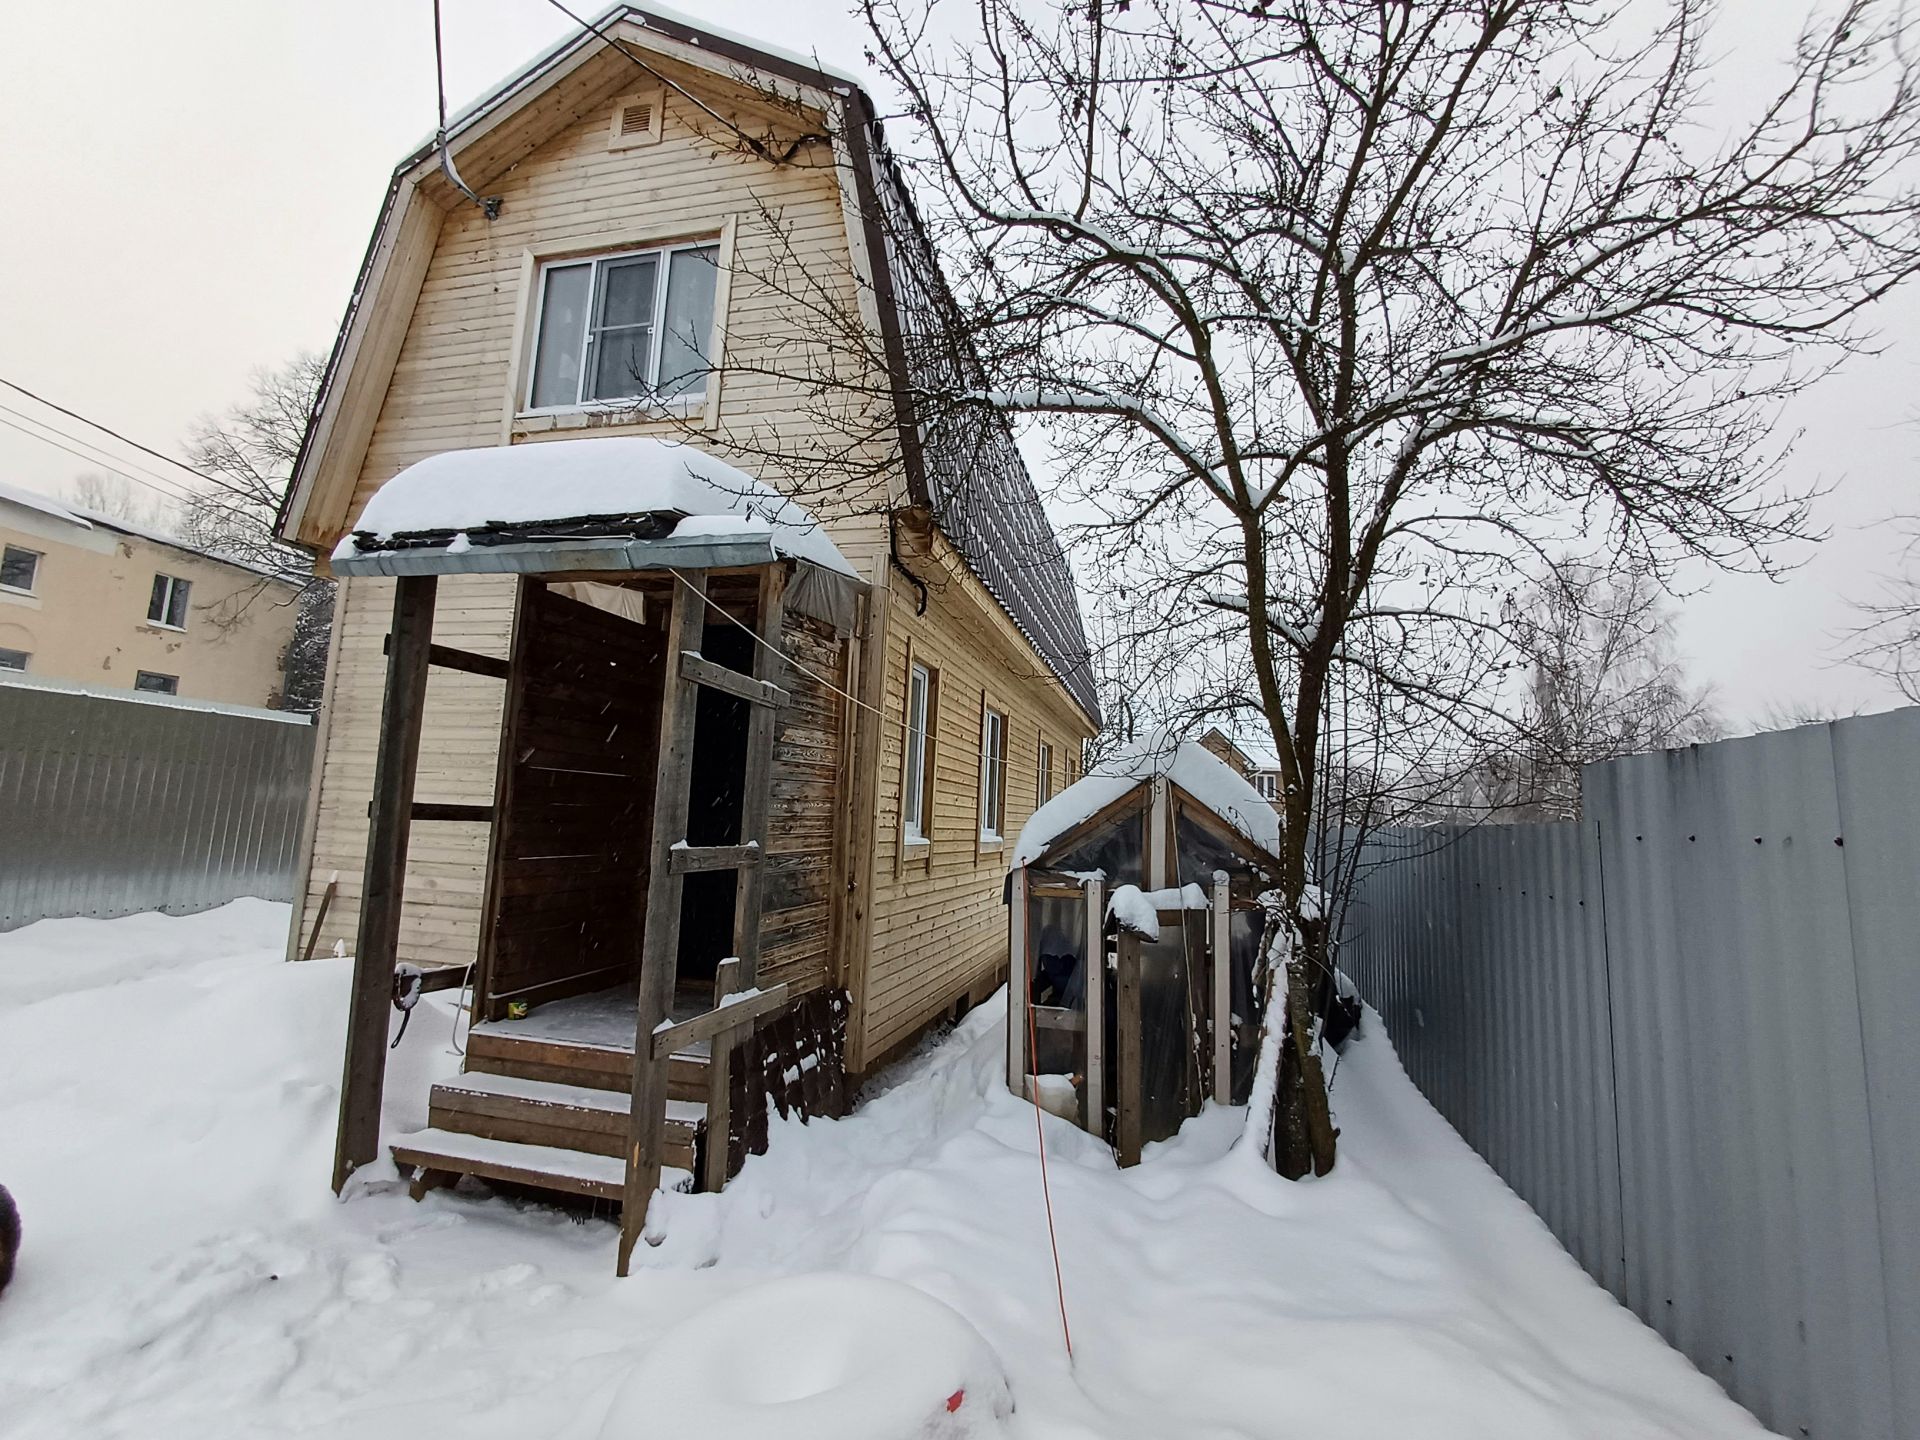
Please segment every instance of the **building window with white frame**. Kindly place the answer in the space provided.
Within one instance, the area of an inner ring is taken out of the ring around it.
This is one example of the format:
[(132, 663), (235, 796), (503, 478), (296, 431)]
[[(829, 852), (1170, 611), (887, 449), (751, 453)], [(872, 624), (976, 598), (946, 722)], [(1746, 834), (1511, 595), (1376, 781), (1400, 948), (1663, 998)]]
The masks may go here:
[(1000, 712), (986, 706), (983, 711), (980, 763), (980, 836), (983, 841), (996, 842), (1002, 839), (1005, 814), (1006, 742), (1006, 717)]
[(178, 695), (178, 677), (156, 672), (139, 671), (136, 675), (134, 687), (136, 691), (170, 695)]
[(703, 389), (710, 365), (719, 246), (711, 240), (593, 257), (551, 261), (540, 269), (533, 326), (534, 348), (525, 403), (527, 411), (551, 411), (626, 400), (675, 401)]
[(1053, 795), (1053, 746), (1042, 738), (1038, 745), (1037, 769), (1036, 805), (1044, 805)]
[(23, 672), (28, 670), (31, 657), (30, 652), (0, 647), (0, 670)]
[(188, 606), (191, 582), (185, 579), (156, 572), (151, 592), (147, 618), (150, 623), (183, 631), (187, 626)]
[(906, 731), (903, 770), (902, 820), (904, 838), (909, 845), (930, 840), (931, 770), (932, 749), (930, 739), (934, 714), (935, 679), (932, 669), (920, 663), (911, 663), (909, 670), (906, 704)]
[(0, 589), (29, 594), (35, 590), (40, 553), (12, 545), (7, 545), (0, 552)]

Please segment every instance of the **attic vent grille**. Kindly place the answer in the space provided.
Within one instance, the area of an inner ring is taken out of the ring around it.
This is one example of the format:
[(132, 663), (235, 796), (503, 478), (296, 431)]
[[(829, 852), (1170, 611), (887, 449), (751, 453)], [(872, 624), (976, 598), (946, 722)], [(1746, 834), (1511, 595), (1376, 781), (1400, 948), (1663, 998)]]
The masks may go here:
[(615, 104), (611, 118), (608, 143), (610, 149), (617, 150), (656, 143), (661, 139), (662, 119), (662, 97), (657, 89), (624, 97)]

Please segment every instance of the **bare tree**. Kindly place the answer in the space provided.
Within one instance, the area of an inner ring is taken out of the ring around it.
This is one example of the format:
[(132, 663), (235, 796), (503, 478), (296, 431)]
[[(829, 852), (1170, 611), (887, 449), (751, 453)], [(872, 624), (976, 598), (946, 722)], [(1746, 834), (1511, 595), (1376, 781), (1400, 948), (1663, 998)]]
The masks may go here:
[(906, 0), (862, 0), (877, 63), (902, 95), (913, 126), (904, 159), (953, 287), (947, 328), (966, 339), (966, 363), (921, 371), (920, 413), (1044, 416), (1071, 496), (1099, 513), (1090, 533), (1103, 575), (1130, 578), (1145, 623), (1198, 644), (1235, 643), (1284, 772), (1284, 906), (1297, 942), (1269, 1006), (1264, 1064), (1277, 1070), (1276, 1164), (1290, 1176), (1330, 1167), (1334, 1142), (1308, 1010), (1326, 927), (1310, 894), (1309, 841), (1341, 695), (1359, 695), (1414, 736), (1477, 739), (1520, 720), (1500, 679), (1523, 661), (1501, 602), (1517, 568), (1584, 540), (1660, 582), (1682, 558), (1767, 569), (1775, 541), (1807, 533), (1805, 497), (1781, 492), (1777, 409), (1861, 343), (1861, 310), (1920, 267), (1920, 201), (1896, 176), (1920, 146), (1913, 39), (1898, 4), (1855, 0), (1805, 27), (1777, 92), (1728, 133), (1708, 123), (1707, 4), (1667, 0), (1644, 32), (1621, 7), (1570, 0), (1076, 0), (1051, 6), (991, 0), (951, 13)]
[(75, 504), (97, 514), (138, 526), (164, 526), (161, 502), (138, 494), (131, 482), (120, 475), (89, 470), (76, 476), (70, 484)]
[(1662, 593), (1647, 575), (1630, 570), (1616, 574), (1587, 564), (1563, 563), (1513, 597), (1505, 607), (1507, 632), (1527, 667), (1514, 736), (1475, 758), (1441, 802), (1424, 806), (1424, 820), (1568, 820), (1580, 815), (1580, 773), (1583, 766), (1617, 757), (1708, 741), (1724, 732), (1710, 687), (1691, 684), (1675, 644), (1673, 615)]
[(242, 614), (247, 605), (291, 603), (297, 607), (293, 636), (284, 660), (283, 707), (311, 712), (321, 704), (334, 598), (333, 583), (313, 576), (311, 557), (275, 539), (275, 517), (299, 451), (314, 398), (324, 374), (323, 358), (304, 352), (276, 370), (255, 370), (249, 397), (218, 417), (202, 416), (190, 433), (186, 454), (192, 466), (219, 483), (198, 489), (187, 503), (183, 537), (211, 553), (302, 584), (292, 602), (271, 598), (264, 584), (235, 611)]
[(1908, 536), (1896, 574), (1882, 578), (1876, 595), (1856, 605), (1862, 621), (1848, 638), (1845, 659), (1890, 679), (1907, 700), (1920, 704), (1920, 519), (1907, 518), (1899, 522)]

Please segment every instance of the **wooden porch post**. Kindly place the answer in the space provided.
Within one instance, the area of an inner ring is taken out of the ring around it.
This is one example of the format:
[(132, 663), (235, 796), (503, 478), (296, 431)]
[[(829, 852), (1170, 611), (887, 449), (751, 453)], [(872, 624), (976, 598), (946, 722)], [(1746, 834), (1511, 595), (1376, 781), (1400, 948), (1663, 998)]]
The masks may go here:
[(1086, 1017), (1085, 1129), (1099, 1139), (1105, 1140), (1106, 959), (1104, 942), (1105, 896), (1103, 881), (1095, 875), (1085, 881), (1087, 934), (1084, 984)]
[(392, 981), (397, 955), (403, 888), (427, 680), (437, 579), (432, 575), (400, 577), (397, 581), (356, 947), (332, 1186), (338, 1194), (353, 1171), (377, 1157)]
[[(765, 857), (771, 794), (771, 768), (777, 713), (773, 705), (752, 705), (747, 732), (744, 790), (739, 842), (757, 844), (763, 853), (759, 863), (743, 867), (737, 878), (733, 953), (740, 960), (739, 990), (757, 986), (761, 922), (767, 865)], [(785, 680), (782, 631), (787, 567), (776, 563), (762, 570), (755, 628), (765, 644), (756, 645), (753, 673), (758, 681), (778, 686)]]
[(1138, 1165), (1141, 1156), (1143, 1081), (1140, 935), (1122, 925), (1118, 932), (1115, 998), (1116, 1104), (1115, 1146), (1118, 1164), (1123, 1167)]
[(1032, 977), (1029, 961), (1028, 920), (1028, 870), (1023, 864), (1012, 871), (1009, 910), (1009, 952), (1008, 985), (1009, 1021), (1007, 1060), (1008, 1089), (1021, 1098), (1029, 1098), (1026, 1079), (1029, 1067), (1027, 1052), (1028, 1024)]
[(1212, 982), (1211, 987), (1213, 1096), (1220, 1105), (1231, 1104), (1232, 1078), (1231, 1053), (1232, 1038), (1231, 1021), (1231, 899), (1230, 878), (1226, 871), (1216, 870), (1213, 875), (1212, 911), (1211, 917)]
[(673, 846), (686, 838), (698, 686), (684, 675), (678, 659), (685, 651), (700, 652), (706, 609), (705, 572), (676, 571), (669, 620), (648, 884), (639, 977), (629, 1139), (617, 1273), (624, 1277), (660, 1178), (669, 1056), (654, 1057), (654, 1030), (669, 1018), (678, 965), (683, 875), (670, 863)]

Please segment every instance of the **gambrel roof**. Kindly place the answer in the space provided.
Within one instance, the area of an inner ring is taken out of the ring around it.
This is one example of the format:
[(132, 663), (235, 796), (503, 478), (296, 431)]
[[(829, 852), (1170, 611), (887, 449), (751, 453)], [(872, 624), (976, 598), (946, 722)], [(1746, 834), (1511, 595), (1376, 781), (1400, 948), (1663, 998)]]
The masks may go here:
[[(475, 186), (506, 169), (575, 117), (584, 104), (611, 100), (625, 77), (601, 72), (609, 40), (734, 81), (747, 80), (829, 115), (838, 156), (852, 180), (848, 231), (861, 237), (853, 262), (866, 270), (889, 371), (908, 503), (929, 513), (941, 532), (1090, 718), (1100, 720), (1089, 651), (1071, 571), (1004, 417), (983, 411), (933, 422), (915, 411), (914, 394), (972, 384), (968, 347), (957, 341), (957, 312), (866, 93), (854, 78), (653, 8), (621, 4), (608, 10), (448, 123), (447, 139), (452, 165)], [(397, 167), (333, 351), (279, 520), (283, 537), (316, 550), (335, 541), (434, 246), (433, 190), (446, 189), (437, 140), (431, 138)]]

